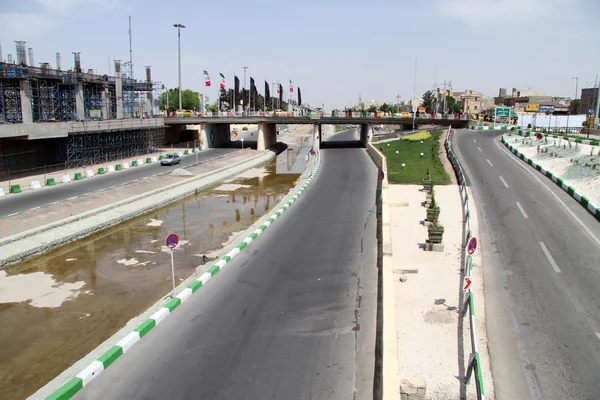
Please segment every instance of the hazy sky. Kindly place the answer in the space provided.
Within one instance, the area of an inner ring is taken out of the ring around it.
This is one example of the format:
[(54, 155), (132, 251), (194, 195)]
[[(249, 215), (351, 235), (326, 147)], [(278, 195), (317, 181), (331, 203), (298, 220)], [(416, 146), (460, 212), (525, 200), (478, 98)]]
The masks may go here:
[[(598, 49), (600, 0), (430, 0), (426, 1), (372, 0), (257, 0), (253, 1), (59, 0), (0, 0), (0, 40), (4, 60), (10, 52), (15, 58), (15, 40), (25, 40), (34, 50), (35, 63), (48, 62), (55, 66), (55, 52), (61, 52), (63, 69), (73, 67), (73, 51), (81, 51), (82, 69), (92, 68), (101, 74), (108, 73), (110, 58), (129, 60), (128, 15), (133, 19), (133, 58), (137, 79), (144, 79), (144, 65), (152, 66), (153, 78), (170, 87), (177, 85), (177, 32), (172, 24), (181, 23), (187, 26), (182, 32), (182, 86), (206, 93), (214, 100), (218, 88), (219, 72), (223, 72), (230, 87), (235, 73), (243, 81), (242, 65), (248, 66), (248, 78), (253, 75), (262, 94), (265, 78), (270, 82), (280, 80), (287, 92), (290, 79), (302, 89), (303, 101), (316, 105), (324, 102), (327, 109), (356, 104), (360, 93), (364, 99), (395, 102), (398, 94), (405, 100), (412, 98), (415, 56), (418, 60), (416, 91), (418, 98), (437, 81), (442, 86), (444, 80), (451, 81), (454, 88), (479, 90), (489, 95), (497, 95), (499, 87), (532, 88), (558, 96), (575, 96), (575, 82), (571, 77), (579, 76), (579, 88), (592, 85), (600, 68)], [(203, 70), (209, 71), (213, 84), (209, 89), (204, 87)]]

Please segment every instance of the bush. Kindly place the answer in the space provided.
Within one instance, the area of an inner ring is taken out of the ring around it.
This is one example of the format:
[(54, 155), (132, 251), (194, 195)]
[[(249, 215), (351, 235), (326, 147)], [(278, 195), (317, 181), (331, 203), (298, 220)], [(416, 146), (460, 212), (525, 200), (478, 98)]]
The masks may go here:
[(425, 131), (421, 131), (416, 133), (404, 136), (401, 138), (402, 140), (413, 141), (423, 141), (428, 139), (432, 136), (429, 132)]

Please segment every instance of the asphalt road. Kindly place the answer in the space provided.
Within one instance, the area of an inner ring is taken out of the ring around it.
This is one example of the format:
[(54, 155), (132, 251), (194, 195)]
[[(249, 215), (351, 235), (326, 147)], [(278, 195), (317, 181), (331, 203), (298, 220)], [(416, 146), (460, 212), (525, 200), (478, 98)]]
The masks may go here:
[(363, 148), (331, 148), (322, 151), (321, 168), (313, 183), (295, 204), (251, 246), (239, 255), (221, 272), (119, 360), (83, 389), (75, 399), (224, 399), (300, 399), (325, 400), (372, 399), (375, 349), (376, 291), (376, 196), (377, 171)]
[(459, 130), (454, 136), (454, 148), (465, 168), (479, 209), (485, 281), (487, 329), (497, 399), (555, 399), (588, 400), (600, 398), (600, 224), (580, 205), (552, 182), (512, 155), (499, 141), (500, 133), (484, 131), (478, 132)]
[[(28, 191), (15, 195), (8, 195), (0, 198), (0, 218), (34, 208), (46, 206), (52, 203), (64, 201), (70, 198), (79, 196), (138, 180), (172, 169), (188, 166), (197, 162), (195, 155), (182, 156), (182, 162), (174, 166), (161, 166), (159, 162), (139, 167), (132, 167), (127, 170), (103, 175), (98, 175), (93, 178), (85, 178), (80, 181), (73, 181), (68, 184), (60, 184), (54, 187), (45, 187), (36, 191)], [(202, 162), (212, 158), (224, 155), (238, 150), (236, 144), (232, 144), (232, 148), (217, 148), (204, 150), (198, 154), (198, 162)]]

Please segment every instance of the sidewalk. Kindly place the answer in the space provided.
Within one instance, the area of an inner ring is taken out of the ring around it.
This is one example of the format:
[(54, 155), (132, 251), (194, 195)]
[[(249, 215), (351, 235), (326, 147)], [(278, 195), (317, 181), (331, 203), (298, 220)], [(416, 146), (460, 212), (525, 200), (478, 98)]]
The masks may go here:
[[(426, 208), (421, 204), (425, 199), (425, 193), (420, 191), (421, 187), (414, 185), (389, 185), (390, 214), (392, 239), (392, 262), (394, 270), (394, 292), (396, 308), (396, 322), (399, 377), (417, 377), (426, 379), (427, 389), (425, 399), (437, 400), (476, 399), (474, 377), (466, 386), (462, 384), (471, 349), (468, 319), (460, 319), (462, 281), (461, 274), (462, 256), (461, 252), (462, 236), (462, 207), (458, 185), (435, 186), (436, 197), (441, 210), (439, 221), (445, 228), (443, 240), (444, 248), (443, 252), (426, 252), (423, 247), (428, 236), (426, 227), (421, 223), (426, 217)], [(473, 272), (477, 314), (477, 332), (487, 400), (495, 398), (489, 363), (485, 325), (481, 252), (475, 254)], [(476, 210), (471, 210), (474, 236), (478, 236)]]

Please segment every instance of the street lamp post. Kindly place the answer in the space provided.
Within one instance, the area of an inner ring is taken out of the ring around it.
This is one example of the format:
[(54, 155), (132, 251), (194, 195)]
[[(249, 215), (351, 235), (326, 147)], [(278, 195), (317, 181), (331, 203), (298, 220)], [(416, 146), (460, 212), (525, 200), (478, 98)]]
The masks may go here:
[(401, 96), (399, 94), (396, 96), (397, 100), (397, 112), (401, 111), (400, 110), (400, 100)]
[(245, 112), (247, 107), (245, 95), (246, 95), (246, 72), (248, 68), (247, 66), (243, 66), (242, 68), (244, 69), (244, 79), (243, 94), (242, 98), (243, 106), (242, 112), (244, 113), (245, 116)]
[(181, 58), (180, 37), (180, 30), (181, 28), (185, 28), (185, 26), (181, 24), (174, 24), (173, 26), (177, 28), (178, 32), (178, 110), (181, 111), (182, 109), (182, 101), (181, 80)]
[[(571, 112), (570, 104), (569, 104), (567, 117), (565, 133), (567, 134), (569, 133), (568, 128), (569, 130), (569, 119)], [(576, 80), (576, 92), (575, 101), (577, 100), (578, 90), (578, 77), (573, 77), (571, 78)]]

